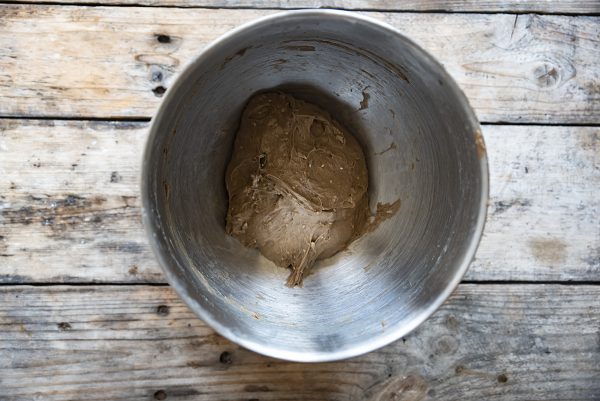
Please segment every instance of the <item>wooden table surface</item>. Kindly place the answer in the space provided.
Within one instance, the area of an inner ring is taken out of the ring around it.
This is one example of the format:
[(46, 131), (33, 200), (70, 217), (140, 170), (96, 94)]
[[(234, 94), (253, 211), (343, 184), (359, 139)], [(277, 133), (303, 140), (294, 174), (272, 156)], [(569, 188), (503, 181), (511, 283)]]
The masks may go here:
[[(25, 0), (14, 3), (5, 0), (0, 3), (0, 400), (402, 400), (600, 400), (600, 1), (334, 0)], [(482, 124), (490, 161), (491, 197), (485, 235), (465, 280), (443, 307), (412, 334), (378, 351), (346, 361), (321, 364), (295, 364), (259, 356), (225, 340), (196, 318), (166, 283), (141, 229), (139, 189), (141, 153), (150, 118), (180, 68), (210, 41), (242, 23), (281, 9), (322, 6), (352, 9), (393, 25), (439, 58), (466, 93)]]

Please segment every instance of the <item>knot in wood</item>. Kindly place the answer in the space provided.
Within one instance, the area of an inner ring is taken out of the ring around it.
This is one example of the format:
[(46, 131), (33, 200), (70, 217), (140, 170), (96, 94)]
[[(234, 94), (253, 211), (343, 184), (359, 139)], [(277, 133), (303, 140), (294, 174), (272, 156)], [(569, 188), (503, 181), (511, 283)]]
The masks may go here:
[(535, 80), (537, 85), (542, 88), (548, 88), (556, 86), (560, 80), (560, 73), (558, 69), (554, 65), (547, 63), (543, 63), (542, 65), (535, 68), (534, 73)]

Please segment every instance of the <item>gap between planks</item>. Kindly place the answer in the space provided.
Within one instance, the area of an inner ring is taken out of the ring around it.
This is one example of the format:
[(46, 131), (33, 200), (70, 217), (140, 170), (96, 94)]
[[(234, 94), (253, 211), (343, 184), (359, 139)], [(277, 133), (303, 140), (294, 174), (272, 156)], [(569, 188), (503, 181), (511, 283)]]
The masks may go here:
[(327, 9), (363, 12), (393, 12), (431, 13), (492, 14), (526, 14), (576, 16), (580, 15), (595, 16), (600, 15), (600, 4), (594, 1), (556, 1), (552, 2), (542, 1), (493, 1), (485, 3), (474, 1), (410, 1), (394, 2), (361, 0), (325, 1), (301, 0), (289, 1), (283, 4), (279, 1), (272, 0), (262, 1), (232, 1), (224, 0), (208, 2), (204, 0), (108, 0), (104, 2), (99, 2), (95, 0), (48, 1), (40, 0), (3, 0), (0, 4), (17, 4), (100, 7), (108, 6), (123, 7), (186, 8), (242, 10), (276, 10), (280, 11), (310, 9)]
[[(55, 287), (59, 286), (66, 287), (125, 287), (129, 286), (136, 287), (170, 287), (170, 284), (163, 282), (44, 282), (40, 283), (36, 282), (0, 282), (0, 287)], [(512, 285), (529, 286), (549, 285), (572, 286), (600, 286), (600, 281), (537, 281), (515, 280), (509, 280), (503, 281), (499, 280), (493, 281), (489, 280), (485, 281), (468, 280), (460, 281), (460, 285), (472, 285), (491, 286)]]
[[(0, 120), (4, 119), (11, 120), (56, 121), (104, 122), (108, 123), (115, 122), (132, 122), (147, 123), (151, 122), (152, 117), (135, 116), (129, 117), (104, 117), (82, 116), (47, 116), (25, 115), (0, 115)], [(555, 123), (543, 122), (539, 123), (529, 122), (515, 122), (508, 121), (504, 122), (478, 122), (482, 126), (521, 126), (525, 127), (529, 126), (566, 127), (588, 127), (592, 128), (596, 127), (600, 127), (600, 123), (559, 123)]]

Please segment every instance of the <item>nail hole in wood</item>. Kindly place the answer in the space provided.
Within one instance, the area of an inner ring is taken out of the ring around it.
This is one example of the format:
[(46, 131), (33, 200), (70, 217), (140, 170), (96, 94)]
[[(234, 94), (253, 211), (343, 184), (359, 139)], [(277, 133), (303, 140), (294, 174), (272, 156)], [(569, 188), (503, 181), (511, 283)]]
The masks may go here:
[(504, 374), (499, 374), (501, 375), (498, 375), (497, 379), (499, 383), (506, 383), (508, 381), (508, 377)]
[(226, 364), (231, 364), (232, 362), (232, 357), (230, 353), (226, 351), (222, 353), (221, 354), (219, 359), (221, 363)]
[(71, 330), (72, 328), (72, 326), (67, 322), (61, 322), (57, 324), (57, 326), (60, 331), (64, 331)]
[(160, 316), (167, 316), (169, 313), (169, 307), (166, 305), (158, 305), (156, 313)]
[(167, 393), (163, 390), (159, 390), (154, 393), (154, 398), (157, 400), (162, 401), (166, 399), (167, 399)]
[(110, 178), (110, 182), (112, 183), (116, 183), (120, 182), (122, 178), (118, 172), (117, 171), (113, 171), (111, 174)]
[(158, 97), (162, 97), (165, 92), (166, 92), (166, 88), (162, 86), (158, 86), (153, 89), (152, 90), (154, 94)]
[(163, 34), (158, 34), (160, 35), (156, 35), (157, 41), (161, 43), (170, 43), (171, 41), (171, 40), (170, 36)]

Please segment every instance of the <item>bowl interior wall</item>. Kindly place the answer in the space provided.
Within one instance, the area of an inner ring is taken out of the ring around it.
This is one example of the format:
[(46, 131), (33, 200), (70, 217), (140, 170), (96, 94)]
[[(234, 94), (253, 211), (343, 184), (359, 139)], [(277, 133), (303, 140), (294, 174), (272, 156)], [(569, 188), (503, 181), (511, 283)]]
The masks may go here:
[[(455, 84), (420, 49), (379, 27), (332, 17), (323, 19), (294, 18), (249, 29), (244, 35), (232, 36), (209, 50), (185, 76), (185, 83), (175, 87), (156, 124), (146, 168), (151, 208), (146, 211), (157, 224), (161, 245), (176, 277), (210, 317), (238, 337), (276, 349), (298, 352), (332, 352), (359, 346), (409, 325), (423, 313), (456, 276), (474, 236), (480, 210), (482, 181), (480, 157), (474, 140), (478, 126)], [(373, 232), (352, 243), (348, 249), (331, 258), (318, 262), (302, 288), (287, 288), (284, 284), (289, 271), (273, 265), (256, 251), (247, 249), (224, 232), (227, 201), (224, 176), (242, 109), (253, 94), (270, 89), (281, 90), (324, 107), (360, 140), (368, 163), (370, 207), (375, 210), (378, 203), (402, 202), (398, 212)]]

